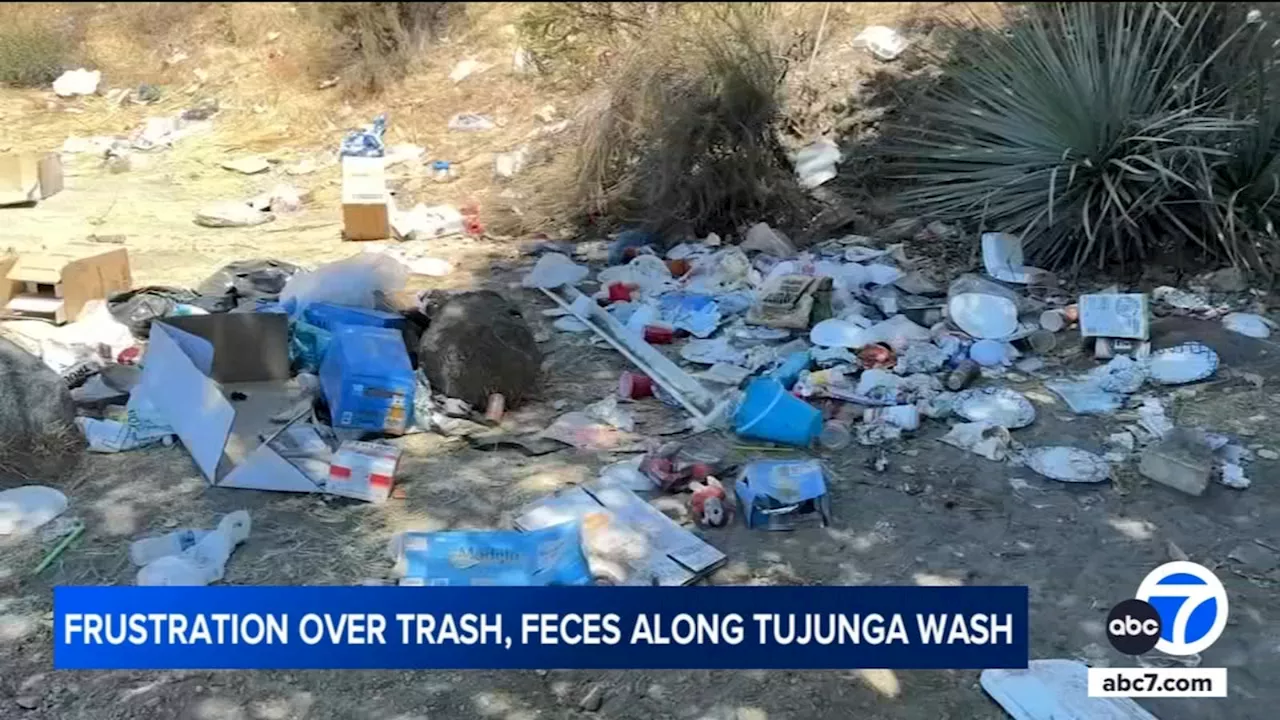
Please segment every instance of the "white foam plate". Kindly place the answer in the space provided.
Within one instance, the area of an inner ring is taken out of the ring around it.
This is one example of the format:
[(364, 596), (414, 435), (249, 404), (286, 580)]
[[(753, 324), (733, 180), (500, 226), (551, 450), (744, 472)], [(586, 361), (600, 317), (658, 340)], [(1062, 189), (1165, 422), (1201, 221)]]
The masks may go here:
[(961, 293), (952, 297), (948, 302), (948, 315), (959, 328), (975, 338), (988, 339), (1003, 339), (1014, 333), (1018, 328), (1017, 306), (1011, 299), (982, 293)]
[(1093, 453), (1069, 446), (1052, 446), (1032, 449), (1026, 454), (1026, 463), (1028, 468), (1045, 477), (1063, 482), (1082, 483), (1093, 483), (1104, 482), (1110, 478), (1110, 466), (1105, 459)]
[(1200, 381), (1212, 376), (1218, 368), (1219, 358), (1216, 352), (1204, 344), (1196, 342), (1188, 342), (1152, 353), (1148, 360), (1148, 368), (1151, 380), (1159, 385), (1176, 385)]
[(1018, 429), (1031, 424), (1036, 416), (1035, 408), (1024, 395), (1011, 389), (997, 387), (965, 390), (957, 395), (953, 410), (955, 414), (971, 422), (986, 422), (1010, 429)]

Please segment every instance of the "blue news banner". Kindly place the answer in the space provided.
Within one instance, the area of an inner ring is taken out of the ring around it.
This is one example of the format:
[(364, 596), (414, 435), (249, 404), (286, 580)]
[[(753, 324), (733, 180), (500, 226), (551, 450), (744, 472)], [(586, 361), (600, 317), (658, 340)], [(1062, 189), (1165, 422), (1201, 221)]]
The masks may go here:
[(1026, 668), (1028, 659), (1028, 591), (1026, 587), (466, 587), (67, 587), (54, 590), (55, 628), (54, 667), (58, 669), (950, 669)]

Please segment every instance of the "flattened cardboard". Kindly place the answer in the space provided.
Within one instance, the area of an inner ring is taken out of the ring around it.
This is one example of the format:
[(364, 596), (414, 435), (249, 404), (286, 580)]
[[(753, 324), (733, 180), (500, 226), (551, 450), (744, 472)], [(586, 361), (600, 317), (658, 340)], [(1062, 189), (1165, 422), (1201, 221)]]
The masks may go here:
[[(622, 585), (646, 586), (656, 584), (662, 586), (678, 586), (690, 584), (712, 571), (727, 559), (722, 552), (680, 527), (629, 489), (597, 480), (541, 499), (525, 506), (514, 525), (521, 530), (538, 530), (575, 519), (582, 523), (584, 548), (595, 576), (611, 576)], [(604, 528), (612, 533), (635, 534), (641, 542), (650, 545), (650, 552), (642, 559), (626, 562), (602, 555), (592, 541), (592, 527), (598, 525), (605, 520)], [(620, 571), (624, 577), (615, 577)]]
[(1085, 338), (1094, 337), (1117, 338), (1145, 341), (1150, 337), (1150, 318), (1149, 301), (1145, 294), (1138, 293), (1126, 294), (1100, 293), (1080, 296), (1078, 303), (1080, 336)]
[[(288, 384), (287, 317), (269, 313), (226, 313), (157, 320), (153, 325), (144, 369), (135, 393), (142, 392), (174, 430), (209, 483), (215, 486), (298, 492), (318, 492), (324, 488), (273, 448), (269, 442), (289, 426), (271, 422), (271, 417), (298, 404), (302, 393)], [(222, 384), (214, 376), (240, 380)]]

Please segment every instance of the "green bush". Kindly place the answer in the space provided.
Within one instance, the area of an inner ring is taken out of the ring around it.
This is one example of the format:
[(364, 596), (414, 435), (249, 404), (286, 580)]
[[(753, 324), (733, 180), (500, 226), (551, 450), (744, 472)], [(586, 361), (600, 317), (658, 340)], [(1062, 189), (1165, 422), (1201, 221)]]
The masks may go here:
[(1253, 268), (1259, 266), (1258, 232), (1265, 233), (1275, 209), (1276, 143), (1280, 112), (1272, 110), (1275, 84), (1256, 37), (1261, 26), (1219, 3), (1051, 3), (1020, 9), (1005, 28), (984, 27), (956, 47), (960, 56), (913, 114), (925, 127), (895, 128), (896, 142), (889, 143), (901, 177), (913, 183), (899, 198), (904, 208), (947, 219), (974, 222), (978, 229), (1022, 234), (1027, 251), (1038, 264), (1071, 268), (1146, 260), (1171, 251), (1192, 250)]
[(75, 48), (74, 43), (64, 32), (59, 32), (50, 27), (31, 22), (21, 22), (14, 24), (0, 24), (0, 84), (18, 87), (38, 87), (47, 86), (63, 72), (70, 61)]

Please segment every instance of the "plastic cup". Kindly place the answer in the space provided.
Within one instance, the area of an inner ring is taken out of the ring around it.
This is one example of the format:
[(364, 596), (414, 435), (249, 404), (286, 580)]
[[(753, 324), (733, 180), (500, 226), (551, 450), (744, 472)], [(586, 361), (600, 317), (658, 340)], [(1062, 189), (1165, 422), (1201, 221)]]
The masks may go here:
[(627, 302), (631, 300), (632, 296), (631, 290), (624, 283), (614, 283), (608, 286), (608, 298), (610, 302)]
[(786, 445), (807, 446), (818, 436), (822, 428), (822, 414), (817, 408), (787, 392), (781, 383), (772, 378), (757, 378), (750, 383), (735, 414), (734, 420), (735, 432), (744, 437), (764, 440)]
[(619, 395), (626, 399), (640, 399), (653, 395), (654, 391), (652, 378), (640, 373), (625, 371), (619, 376)]
[(672, 328), (655, 325), (649, 325), (644, 327), (643, 334), (644, 340), (651, 344), (670, 344), (674, 339), (675, 334)]

